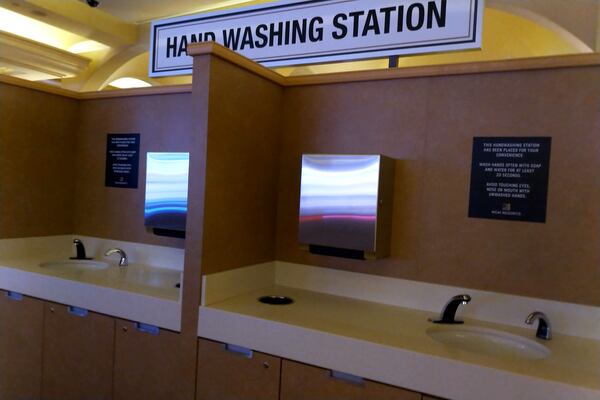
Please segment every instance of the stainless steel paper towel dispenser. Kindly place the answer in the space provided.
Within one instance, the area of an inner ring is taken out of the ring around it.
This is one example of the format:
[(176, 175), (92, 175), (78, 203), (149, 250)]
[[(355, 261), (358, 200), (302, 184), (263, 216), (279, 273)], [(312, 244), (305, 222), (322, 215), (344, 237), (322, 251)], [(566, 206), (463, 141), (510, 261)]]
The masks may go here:
[(303, 155), (302, 162), (299, 225), (299, 240), (301, 244), (306, 245), (315, 253), (344, 256), (354, 258), (381, 258), (389, 255), (390, 243), (394, 173), (394, 160), (381, 155)]
[(144, 216), (145, 220), (145, 226), (152, 229), (155, 234), (170, 236), (183, 237), (186, 227), (189, 164), (189, 153), (149, 153), (147, 155), (147, 168), (145, 202)]

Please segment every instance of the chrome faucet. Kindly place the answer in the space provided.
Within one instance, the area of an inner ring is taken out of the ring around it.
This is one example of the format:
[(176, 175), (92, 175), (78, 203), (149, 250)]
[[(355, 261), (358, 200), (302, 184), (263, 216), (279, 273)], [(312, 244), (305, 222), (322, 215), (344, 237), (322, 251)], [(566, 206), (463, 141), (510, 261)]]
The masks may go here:
[(126, 253), (122, 249), (118, 248), (114, 248), (110, 249), (105, 252), (105, 256), (110, 256), (114, 254), (119, 254), (120, 258), (119, 265), (120, 267), (124, 267), (128, 266), (128, 261)]
[(471, 301), (471, 297), (466, 294), (455, 296), (449, 300), (449, 301), (444, 307), (438, 320), (429, 320), (432, 322), (439, 324), (462, 324), (465, 322), (460, 320), (456, 320), (456, 313), (460, 305), (465, 305)]
[(86, 255), (85, 247), (83, 243), (80, 239), (73, 239), (73, 244), (75, 247), (76, 252), (76, 256), (74, 257), (70, 257), (70, 259), (77, 260), (88, 260), (91, 258), (87, 258)]
[(525, 323), (529, 325), (533, 325), (537, 319), (539, 323), (536, 334), (536, 337), (545, 340), (552, 340), (552, 329), (550, 321), (546, 314), (541, 312), (537, 311), (530, 314), (526, 319)]

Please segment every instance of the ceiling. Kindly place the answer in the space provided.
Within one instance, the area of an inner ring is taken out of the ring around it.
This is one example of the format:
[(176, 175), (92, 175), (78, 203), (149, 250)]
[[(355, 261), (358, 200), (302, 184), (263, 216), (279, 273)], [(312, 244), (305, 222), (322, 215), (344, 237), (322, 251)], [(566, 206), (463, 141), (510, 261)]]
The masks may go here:
[[(177, 16), (272, 2), (277, 0), (96, 0), (100, 3), (98, 8), (89, 7), (86, 0), (0, 0), (0, 73), (34, 81), (45, 81), (70, 90), (81, 91), (101, 90), (120, 78), (135, 78), (154, 85), (190, 84), (191, 76), (166, 77), (150, 79), (148, 73), (149, 21)], [(477, 51), (405, 57), (400, 60), (399, 67), (405, 67), (532, 57), (600, 51), (600, 0), (577, 0), (573, 3), (562, 0), (486, 0), (485, 25), (482, 51)], [(387, 58), (342, 63), (280, 68), (275, 71), (284, 75), (297, 75), (388, 68)]]
[(98, 0), (100, 4), (99, 8), (125, 21), (132, 23), (143, 23), (157, 19), (188, 14), (233, 6), (238, 6), (241, 4), (252, 4), (266, 1), (244, 0), (124, 0)]

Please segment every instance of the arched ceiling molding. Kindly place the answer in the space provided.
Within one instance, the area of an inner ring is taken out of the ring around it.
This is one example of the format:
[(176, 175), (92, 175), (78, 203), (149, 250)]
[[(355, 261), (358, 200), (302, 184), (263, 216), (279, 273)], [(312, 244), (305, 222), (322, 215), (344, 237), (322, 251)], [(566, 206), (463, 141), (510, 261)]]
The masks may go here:
[(114, 56), (97, 69), (88, 79), (81, 88), (81, 91), (97, 91), (103, 89), (111, 80), (115, 73), (130, 61), (140, 55), (148, 51), (148, 44), (142, 44), (140, 43), (127, 48)]
[(114, 71), (104, 82), (98, 90), (103, 90), (112, 82), (120, 78), (127, 77), (136, 78), (149, 83), (155, 86), (160, 86), (160, 82), (155, 79), (148, 77), (147, 70), (148, 72), (148, 59), (149, 55), (147, 50), (131, 58)]
[[(491, 0), (486, 1), (486, 7), (492, 8), (525, 18), (552, 31), (562, 38), (566, 42), (582, 53), (594, 52), (594, 50), (578, 37), (561, 25), (545, 16), (539, 14), (527, 9), (507, 4), (503, 4), (497, 1)], [(600, 14), (599, 16), (599, 24), (600, 22)]]

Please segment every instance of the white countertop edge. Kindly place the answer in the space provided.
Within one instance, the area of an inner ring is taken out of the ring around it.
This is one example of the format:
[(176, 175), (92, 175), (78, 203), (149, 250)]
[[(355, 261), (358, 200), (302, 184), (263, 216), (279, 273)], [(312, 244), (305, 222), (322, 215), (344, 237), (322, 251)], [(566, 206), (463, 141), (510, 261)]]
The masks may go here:
[(116, 247), (121, 248), (126, 252), (130, 264), (139, 264), (183, 272), (184, 266), (185, 250), (181, 248), (163, 246), (117, 240), (79, 235), (73, 234), (72, 239), (78, 238), (83, 241), (89, 256), (91, 256), (96, 259), (105, 261), (109, 259), (104, 254), (106, 250)]
[(139, 264), (183, 272), (185, 250), (180, 248), (131, 242), (73, 234), (37, 237), (0, 239), (0, 252), (3, 258), (13, 259), (24, 258), (30, 258), (32, 254), (47, 257), (46, 261), (66, 259), (74, 254), (72, 241), (76, 238), (82, 240), (88, 256), (98, 260), (115, 262), (115, 257), (109, 258), (104, 255), (106, 250), (117, 247), (123, 249), (127, 254), (130, 264)]
[(273, 285), (275, 281), (275, 274), (276, 262), (268, 262), (209, 275), (202, 275), (201, 307), (219, 302), (266, 287)]
[(599, 391), (493, 369), (401, 349), (276, 322), (200, 306), (198, 336), (204, 338), (238, 345), (303, 363), (344, 372), (396, 386), (441, 397), (465, 400), (499, 400), (514, 399), (545, 400), (549, 399), (580, 400), (599, 400)]
[(144, 323), (179, 332), (181, 328), (181, 306), (179, 302), (116, 289), (38, 274), (13, 268), (0, 266), (0, 289), (12, 291), (49, 301), (79, 307), (111, 316)]
[(274, 284), (290, 287), (406, 308), (438, 313), (452, 296), (464, 293), (470, 294), (473, 299), (467, 306), (459, 308), (458, 315), (468, 318), (535, 330), (535, 327), (527, 327), (524, 322), (529, 313), (535, 311), (545, 312), (551, 320), (554, 332), (579, 337), (600, 340), (600, 307), (589, 306), (536, 298), (435, 284), (374, 275), (291, 263), (279, 261), (275, 261), (276, 280)]
[(534, 330), (535, 326), (528, 327), (524, 321), (529, 313), (535, 311), (545, 312), (551, 320), (554, 332), (577, 337), (600, 340), (600, 307), (568, 303), (550, 300), (421, 282), (348, 271), (277, 261), (273, 261), (203, 276), (202, 297), (202, 305), (211, 305), (239, 295), (273, 285), (283, 286), (399, 307), (438, 313), (452, 296), (463, 293), (470, 294), (473, 299), (467, 306), (459, 308), (458, 313), (460, 317), (473, 319)]

